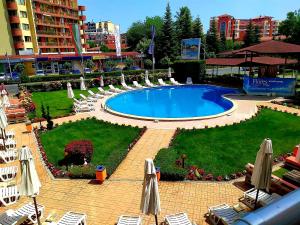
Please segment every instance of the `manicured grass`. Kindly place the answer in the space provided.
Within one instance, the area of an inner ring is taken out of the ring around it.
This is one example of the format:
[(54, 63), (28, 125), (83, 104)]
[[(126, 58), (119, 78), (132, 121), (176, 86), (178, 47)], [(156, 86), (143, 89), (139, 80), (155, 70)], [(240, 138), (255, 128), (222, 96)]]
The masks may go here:
[[(173, 146), (166, 150), (160, 151), (156, 158), (156, 165), (161, 167), (161, 171), (164, 171), (163, 165), (169, 164), (173, 166), (173, 170), (176, 170), (175, 161), (183, 154), (187, 155), (186, 165), (194, 165), (216, 176), (221, 175), (225, 175), (244, 170), (245, 166), (248, 162), (254, 163), (256, 155), (260, 145), (264, 138), (271, 138), (273, 145), (274, 155), (277, 156), (283, 153), (291, 152), (294, 146), (300, 142), (300, 118), (290, 114), (272, 111), (273, 110), (265, 109), (260, 112), (258, 116), (248, 121), (235, 125), (218, 128), (214, 128), (201, 130), (186, 130), (179, 133), (173, 142)], [(170, 171), (170, 167), (166, 170)]]
[(285, 173), (289, 172), (289, 170), (285, 168), (281, 168), (273, 172), (273, 175), (278, 176), (276, 177), (282, 178)]
[(94, 151), (92, 158), (92, 164), (96, 165), (100, 164), (105, 165), (108, 169), (110, 171), (114, 169), (122, 158), (126, 155), (129, 144), (138, 136), (140, 129), (132, 127), (115, 125), (94, 119), (89, 119), (71, 123), (64, 124), (50, 131), (45, 132), (40, 135), (43, 146), (47, 154), (48, 160), (52, 163), (57, 166), (59, 161), (64, 158), (64, 149), (67, 144), (75, 140), (89, 140), (93, 143)]
[[(51, 116), (54, 117), (62, 116), (66, 116), (70, 113), (72, 112), (73, 103), (72, 99), (67, 98), (67, 90), (58, 90), (60, 91), (40, 92), (33, 92), (32, 95), (32, 99), (36, 106), (36, 115), (37, 117), (41, 117), (41, 105), (43, 104), (45, 108), (49, 106)], [(74, 94), (76, 98), (80, 98), (79, 94), (81, 93), (87, 96), (89, 96), (88, 95), (87, 91), (82, 91), (78, 89), (74, 89)], [(92, 91), (97, 92), (97, 88), (91, 88)]]

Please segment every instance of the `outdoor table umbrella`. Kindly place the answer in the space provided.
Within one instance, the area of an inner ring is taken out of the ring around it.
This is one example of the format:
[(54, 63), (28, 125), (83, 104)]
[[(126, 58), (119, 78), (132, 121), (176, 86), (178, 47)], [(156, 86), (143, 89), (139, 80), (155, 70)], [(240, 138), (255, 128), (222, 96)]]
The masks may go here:
[(145, 80), (149, 80), (149, 73), (147, 69), (145, 72)]
[(5, 107), (9, 107), (10, 105), (9, 99), (7, 95), (8, 94), (6, 90), (4, 88), (1, 92), (3, 104)]
[(142, 212), (143, 213), (147, 215), (151, 214), (155, 216), (155, 219), (156, 225), (158, 225), (157, 215), (158, 215), (161, 210), (160, 205), (160, 200), (158, 188), (158, 183), (156, 174), (156, 170), (152, 159), (146, 159), (145, 161), (144, 172), (144, 176), (143, 189), (140, 208)]
[(37, 172), (35, 168), (34, 160), (32, 154), (30, 150), (27, 146), (22, 146), (21, 150), (20, 151), (19, 157), (21, 168), (21, 181), (19, 191), (20, 195), (25, 196), (31, 197), (33, 198), (36, 214), (37, 222), (38, 220), (38, 225), (41, 225), (40, 220), (38, 214), (38, 210), (37, 206), (36, 197), (39, 193), (39, 188), (40, 190), (41, 185)]
[(251, 184), (254, 185), (257, 190), (257, 192), (255, 202), (255, 209), (256, 207), (258, 198), (259, 190), (261, 189), (265, 189), (269, 192), (270, 180), (271, 182), (272, 164), (272, 154), (273, 156), (272, 141), (269, 139), (265, 139), (260, 146), (260, 149), (257, 154), (251, 179)]
[(84, 82), (84, 78), (82, 77), (80, 77), (80, 90), (86, 90), (86, 87)]
[(100, 87), (104, 87), (104, 82), (102, 74), (100, 77)]
[(168, 70), (168, 77), (171, 78), (172, 76), (171, 67), (169, 67)]
[(68, 98), (72, 98), (70, 99), (74, 98), (74, 92), (73, 92), (71, 84), (68, 82), (67, 84), (67, 88)]
[(123, 73), (121, 75), (121, 83), (125, 83), (125, 77)]
[(5, 135), (6, 137), (5, 130), (5, 129), (8, 125), (7, 119), (3, 106), (2, 102), (0, 100), (0, 125), (1, 133), (3, 141), (4, 149), (6, 149), (5, 140)]

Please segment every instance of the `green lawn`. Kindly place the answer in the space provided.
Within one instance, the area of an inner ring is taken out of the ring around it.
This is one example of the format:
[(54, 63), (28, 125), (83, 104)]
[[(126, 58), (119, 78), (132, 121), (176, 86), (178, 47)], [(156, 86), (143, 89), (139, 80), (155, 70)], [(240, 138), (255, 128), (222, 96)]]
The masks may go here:
[(282, 178), (285, 173), (289, 172), (289, 170), (285, 168), (281, 168), (273, 172), (274, 175), (280, 178)]
[[(174, 141), (172, 147), (166, 150), (161, 150), (156, 158), (156, 165), (161, 167), (161, 171), (164, 172), (164, 165), (172, 166), (176, 171), (175, 162), (183, 153), (187, 155), (186, 165), (194, 165), (216, 175), (225, 175), (244, 170), (245, 166), (248, 162), (254, 163), (256, 155), (260, 145), (264, 138), (271, 138), (273, 143), (274, 156), (284, 153), (291, 152), (294, 146), (300, 142), (300, 118), (286, 113), (277, 112), (267, 109), (263, 109), (256, 118), (239, 124), (225, 127), (199, 130), (191, 130), (181, 131)], [(167, 168), (169, 173), (170, 168)]]
[(86, 120), (82, 120), (77, 122), (64, 124), (50, 131), (45, 132), (40, 135), (43, 146), (47, 154), (48, 160), (57, 166), (59, 161), (64, 158), (64, 149), (67, 144), (75, 140), (88, 140), (92, 141), (94, 148), (94, 153), (92, 159), (92, 163), (95, 165), (101, 164), (106, 166), (110, 172), (116, 165), (115, 164), (119, 162), (122, 157), (127, 154), (128, 145), (138, 136), (140, 129), (131, 127), (115, 125), (94, 119), (90, 119)]

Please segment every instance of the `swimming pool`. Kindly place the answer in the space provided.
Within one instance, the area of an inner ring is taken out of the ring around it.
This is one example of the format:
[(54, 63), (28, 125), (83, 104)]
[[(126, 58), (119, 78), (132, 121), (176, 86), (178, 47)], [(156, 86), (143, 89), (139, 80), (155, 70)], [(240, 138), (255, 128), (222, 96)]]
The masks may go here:
[(181, 86), (166, 86), (154, 88), (148, 88), (125, 92), (109, 98), (106, 102), (106, 109), (112, 113), (124, 116), (146, 119), (161, 120), (180, 120), (199, 119), (220, 116), (232, 112), (234, 109), (234, 103), (221, 95), (237, 93), (239, 92), (235, 89), (209, 85), (183, 85)]

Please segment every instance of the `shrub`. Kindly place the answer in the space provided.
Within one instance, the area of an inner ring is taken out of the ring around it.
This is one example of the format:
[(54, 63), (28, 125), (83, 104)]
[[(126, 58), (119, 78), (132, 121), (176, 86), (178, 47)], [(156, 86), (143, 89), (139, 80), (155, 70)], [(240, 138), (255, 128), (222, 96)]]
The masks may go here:
[(177, 80), (181, 82), (185, 82), (187, 77), (191, 77), (192, 78), (194, 82), (198, 82), (202, 81), (205, 75), (205, 61), (199, 60), (179, 60), (174, 62), (173, 67), (175, 74), (176, 81)]
[(90, 162), (92, 157), (93, 151), (93, 145), (91, 141), (87, 140), (81, 140), (77, 141), (73, 141), (66, 146), (65, 149), (65, 163), (66, 165), (70, 164), (79, 165), (83, 165), (85, 161)]
[(95, 166), (91, 165), (87, 165), (85, 166), (74, 166), (70, 167), (69, 172), (69, 177), (73, 179), (95, 179)]

